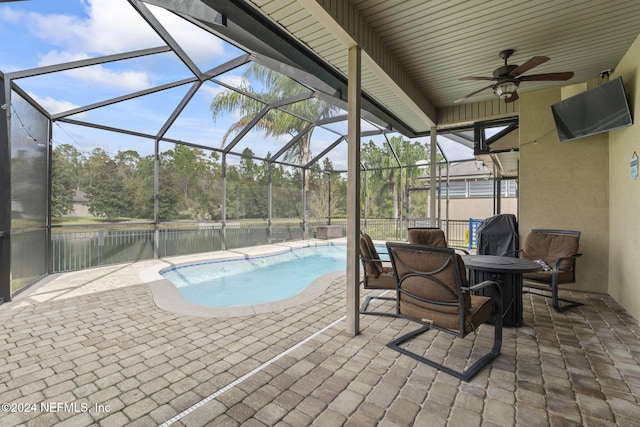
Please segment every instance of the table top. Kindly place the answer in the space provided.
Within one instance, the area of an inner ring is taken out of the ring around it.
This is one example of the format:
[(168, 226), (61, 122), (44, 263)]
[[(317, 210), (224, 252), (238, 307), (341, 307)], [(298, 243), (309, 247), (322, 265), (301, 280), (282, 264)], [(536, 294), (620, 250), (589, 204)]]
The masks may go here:
[(525, 273), (539, 271), (542, 269), (541, 265), (533, 261), (518, 258), (488, 255), (463, 255), (462, 258), (466, 267), (470, 269), (483, 271), (513, 273)]

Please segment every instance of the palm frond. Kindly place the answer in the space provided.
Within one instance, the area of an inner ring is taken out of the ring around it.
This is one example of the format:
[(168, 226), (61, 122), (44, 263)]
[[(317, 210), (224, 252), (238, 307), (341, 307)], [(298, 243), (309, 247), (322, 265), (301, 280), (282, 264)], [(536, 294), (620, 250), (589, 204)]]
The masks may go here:
[(241, 116), (253, 115), (257, 114), (265, 105), (265, 104), (235, 91), (227, 90), (216, 95), (211, 104), (210, 109), (212, 113), (212, 117), (214, 121), (226, 113), (230, 113), (239, 112)]
[[(310, 90), (292, 79), (278, 72), (252, 62), (245, 70), (243, 76), (245, 80), (252, 83), (243, 85), (242, 90), (265, 102), (258, 101), (233, 90), (227, 90), (216, 95), (211, 105), (212, 117), (214, 121), (226, 114), (234, 113), (242, 117), (230, 127), (223, 137), (222, 146), (224, 146), (231, 135), (243, 129), (267, 103), (289, 98)], [(339, 108), (315, 98), (311, 98), (280, 108), (272, 109), (261, 119), (255, 124), (255, 129), (264, 132), (264, 136), (273, 137), (298, 134), (313, 121), (329, 117)], [(297, 156), (298, 160), (306, 163), (310, 158), (310, 147), (311, 130), (309, 135), (287, 153), (287, 157)]]

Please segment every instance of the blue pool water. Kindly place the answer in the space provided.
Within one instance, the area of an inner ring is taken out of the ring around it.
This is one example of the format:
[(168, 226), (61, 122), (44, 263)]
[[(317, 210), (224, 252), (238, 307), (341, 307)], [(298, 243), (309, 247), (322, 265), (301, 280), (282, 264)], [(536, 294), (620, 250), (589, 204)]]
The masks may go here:
[(260, 257), (206, 262), (176, 267), (162, 271), (161, 274), (175, 285), (183, 298), (192, 303), (207, 306), (235, 306), (259, 304), (277, 301), (294, 296), (300, 292), (321, 275), (346, 268), (346, 246), (320, 246), (311, 248), (302, 248), (281, 254)]

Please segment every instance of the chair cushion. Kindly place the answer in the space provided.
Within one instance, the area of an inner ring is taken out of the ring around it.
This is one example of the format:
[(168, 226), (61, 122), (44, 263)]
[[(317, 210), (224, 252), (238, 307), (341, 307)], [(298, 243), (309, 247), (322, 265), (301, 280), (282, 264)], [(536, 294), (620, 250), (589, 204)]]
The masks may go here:
[(381, 261), (369, 261), (372, 260), (381, 260), (376, 250), (372, 240), (368, 234), (363, 233), (360, 237), (359, 243), (361, 256), (364, 258), (363, 262), (365, 270), (365, 274), (371, 275), (376, 278), (383, 273), (383, 266)]
[[(546, 283), (551, 284), (552, 280), (552, 271), (539, 271), (541, 272), (527, 273), (523, 273), (523, 279), (527, 279)], [(574, 275), (572, 271), (559, 271), (558, 276), (558, 284), (573, 282), (574, 280)]]
[(382, 273), (377, 277), (371, 275), (366, 278), (365, 282), (365, 289), (396, 289), (396, 280), (391, 267), (387, 267), (385, 266)]
[[(402, 295), (400, 301), (400, 312), (406, 316), (421, 321), (431, 321), (434, 325), (456, 331), (459, 331), (459, 317), (457, 313), (448, 313), (441, 310), (434, 306), (426, 307), (424, 303), (414, 299), (406, 295)], [(470, 297), (470, 308), (466, 311), (464, 326), (464, 335), (476, 329), (483, 323), (488, 320), (493, 311), (493, 302), (490, 297), (474, 295)]]
[[(450, 254), (439, 252), (407, 250), (398, 248), (395, 253), (401, 256), (401, 262), (396, 262), (396, 268), (398, 277), (403, 279), (400, 285), (401, 289), (416, 296), (434, 302), (419, 301), (414, 299), (417, 305), (437, 311), (456, 315), (459, 311), (459, 304), (458, 300), (459, 290), (455, 272), (456, 267), (461, 281), (460, 286), (467, 287), (467, 283), (465, 266), (459, 254)], [(423, 272), (435, 272), (427, 279), (422, 276), (410, 276), (411, 272), (410, 268)], [(463, 303), (466, 310), (471, 304), (469, 293), (463, 293)], [(458, 265), (443, 267), (447, 262), (452, 260)]]
[(447, 247), (447, 243), (445, 235), (442, 229), (438, 228), (410, 228), (408, 231), (408, 239), (409, 243), (413, 244), (417, 244), (438, 247)]
[[(531, 232), (527, 237), (525, 241), (522, 254), (523, 258), (531, 260), (536, 260), (540, 259), (553, 268), (554, 265), (559, 258), (575, 255), (578, 251), (579, 247), (579, 238), (574, 235), (569, 235), (549, 233)], [(559, 271), (570, 271), (574, 264), (573, 260), (565, 260), (559, 266)]]

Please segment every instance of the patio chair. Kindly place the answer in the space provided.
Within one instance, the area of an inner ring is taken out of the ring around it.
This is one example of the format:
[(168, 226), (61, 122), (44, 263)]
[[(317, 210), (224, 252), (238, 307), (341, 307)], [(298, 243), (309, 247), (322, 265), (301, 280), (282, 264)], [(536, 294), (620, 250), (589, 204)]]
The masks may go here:
[(439, 247), (447, 247), (448, 245), (444, 232), (441, 228), (435, 227), (413, 227), (408, 229), (408, 240), (410, 244), (415, 244)]
[[(362, 233), (359, 240), (360, 256), (364, 272), (362, 281), (364, 289), (371, 290), (395, 290), (396, 284), (391, 264), (389, 260), (381, 260), (380, 256), (376, 249), (370, 236), (366, 233)], [(388, 297), (380, 295), (374, 296), (367, 296), (364, 301), (360, 309), (360, 314), (370, 314), (396, 317), (393, 312), (371, 311), (367, 310), (369, 303), (373, 300), (395, 300), (395, 297)]]
[[(502, 301), (500, 288), (495, 281), (485, 281), (473, 286), (469, 286), (465, 274), (465, 266), (460, 256), (451, 248), (428, 247), (420, 245), (386, 243), (397, 279), (397, 290), (396, 305), (397, 315), (421, 324), (421, 327), (390, 342), (387, 346), (395, 350), (465, 381), (469, 380), (483, 367), (500, 354), (502, 342)], [(476, 334), (480, 325), (489, 320), (492, 315), (494, 320), (494, 335), (492, 349), (481, 356), (466, 369), (456, 369), (409, 350), (401, 345), (425, 332), (434, 329), (462, 338), (471, 333)], [(472, 291), (492, 286), (495, 290), (492, 297), (472, 295)]]
[[(562, 312), (584, 304), (579, 302), (559, 297), (559, 285), (575, 283), (576, 259), (582, 255), (579, 251), (580, 231), (564, 230), (532, 229), (525, 240), (523, 248), (520, 252), (522, 258), (539, 262), (543, 267), (542, 271), (523, 274), (524, 286), (529, 289), (524, 289), (522, 293), (529, 293), (545, 297), (551, 298), (553, 307), (556, 312)], [(560, 307), (560, 301), (567, 303)], [(543, 291), (551, 291), (550, 295)], [(541, 292), (530, 291), (534, 289)]]
[[(413, 227), (408, 229), (408, 240), (410, 244), (424, 245), (438, 247), (448, 247), (448, 245), (444, 231), (440, 228), (436, 227)], [(469, 252), (460, 248), (455, 248), (455, 250), (469, 255)]]

